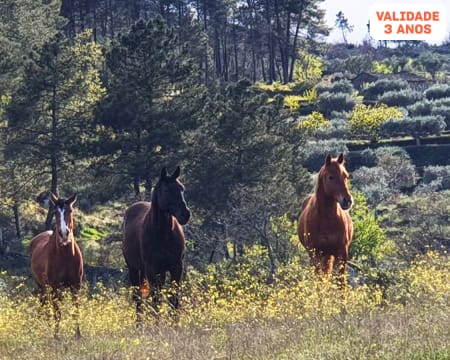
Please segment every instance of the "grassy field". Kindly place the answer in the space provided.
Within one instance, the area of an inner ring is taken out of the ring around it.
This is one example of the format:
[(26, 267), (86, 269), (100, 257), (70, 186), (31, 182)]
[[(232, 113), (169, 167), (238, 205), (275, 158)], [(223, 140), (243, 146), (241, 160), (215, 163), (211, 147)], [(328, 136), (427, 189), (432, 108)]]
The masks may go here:
[(62, 304), (63, 316), (58, 340), (53, 337), (53, 322), (48, 315), (50, 308), (42, 308), (26, 284), (10, 282), (5, 272), (0, 279), (0, 359), (282, 359), (450, 359), (450, 256), (430, 253), (395, 273), (395, 280), (383, 288), (373, 285), (362, 285), (340, 290), (332, 282), (316, 279), (309, 269), (295, 263), (281, 268), (275, 283), (265, 284), (263, 274), (255, 272), (251, 259), (239, 269), (240, 276), (225, 277), (221, 271), (214, 267), (201, 274), (192, 270), (183, 287), (182, 308), (176, 316), (163, 301), (158, 317), (148, 314), (142, 328), (136, 328), (134, 310), (129, 289), (85, 288), (80, 297), (80, 319), (82, 339), (74, 338), (74, 310), (68, 298)]

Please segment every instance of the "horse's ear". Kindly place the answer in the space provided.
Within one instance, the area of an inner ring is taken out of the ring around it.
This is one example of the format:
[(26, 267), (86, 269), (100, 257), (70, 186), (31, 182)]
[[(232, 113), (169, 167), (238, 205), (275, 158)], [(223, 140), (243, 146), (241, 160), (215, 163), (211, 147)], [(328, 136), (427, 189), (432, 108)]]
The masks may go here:
[(58, 200), (58, 197), (51, 192), (50, 193), (50, 200), (53, 205), (57, 205), (56, 204)]
[(161, 171), (160, 179), (161, 178), (163, 180), (167, 179), (168, 175), (166, 168), (167, 167), (163, 167)]
[(327, 166), (331, 164), (331, 160), (332, 158), (331, 154), (328, 154), (326, 158), (325, 165), (326, 163), (326, 167)]
[(339, 157), (338, 158), (338, 162), (339, 164), (343, 164), (345, 160), (345, 158), (344, 153), (340, 153)]
[(171, 177), (174, 179), (180, 178), (179, 177), (181, 173), (180, 165), (179, 167), (178, 165)]
[(67, 200), (67, 202), (71, 207), (77, 200), (77, 194), (75, 193), (74, 195)]

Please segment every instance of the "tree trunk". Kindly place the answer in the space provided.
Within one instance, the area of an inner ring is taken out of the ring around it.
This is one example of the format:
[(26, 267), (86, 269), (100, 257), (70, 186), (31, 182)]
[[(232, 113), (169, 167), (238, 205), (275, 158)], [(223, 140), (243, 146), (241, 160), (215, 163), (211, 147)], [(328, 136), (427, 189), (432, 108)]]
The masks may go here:
[[(58, 121), (57, 108), (57, 94), (56, 89), (53, 89), (51, 110), (52, 120), (52, 126), (51, 135), (52, 139), (51, 144), (51, 153), (50, 157), (51, 165), (51, 184), (50, 191), (57, 196), (59, 196), (58, 191), (58, 157), (57, 159), (58, 146), (57, 144), (58, 140), (57, 125)], [(45, 230), (52, 230), (52, 225), (54, 205), (50, 202), (45, 223)]]
[(273, 32), (271, 21), (270, 6), (271, 2), (270, 1), (266, 1), (266, 23), (268, 31), (268, 39), (267, 44), (268, 42), (269, 62), (269, 67), (268, 82), (271, 83), (275, 81), (276, 80), (275, 61), (275, 48)]
[(289, 82), (293, 82), (293, 75), (295, 67), (295, 62), (297, 58), (297, 45), (298, 37), (301, 21), (301, 15), (300, 15), (296, 25), (296, 30), (294, 36), (292, 49), (291, 56), (291, 61), (289, 75)]
[(14, 214), (15, 226), (16, 236), (18, 240), (21, 240), (22, 238), (21, 228), (20, 219), (20, 213), (19, 204), (17, 200), (14, 201), (13, 210)]

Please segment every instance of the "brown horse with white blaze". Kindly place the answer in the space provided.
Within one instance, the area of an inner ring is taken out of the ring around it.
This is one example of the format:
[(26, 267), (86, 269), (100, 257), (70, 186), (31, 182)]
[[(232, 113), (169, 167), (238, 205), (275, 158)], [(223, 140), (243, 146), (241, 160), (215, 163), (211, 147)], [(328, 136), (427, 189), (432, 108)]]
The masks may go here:
[[(124, 231), (123, 252), (128, 268), (131, 285), (137, 287), (133, 297), (136, 302), (137, 320), (141, 321), (142, 305), (142, 299), (147, 296), (150, 290), (153, 298), (153, 305), (156, 306), (159, 300), (159, 292), (166, 279), (166, 273), (170, 272), (171, 280), (176, 282), (177, 290), (180, 284), (183, 270), (183, 260), (185, 253), (185, 239), (182, 225), (186, 224), (191, 216), (184, 197), (184, 185), (179, 181), (180, 167), (178, 167), (170, 177), (165, 168), (162, 169), (160, 178), (153, 191), (151, 202), (140, 201), (127, 208), (124, 218)], [(178, 295), (174, 295), (170, 300), (174, 308), (178, 308)]]
[[(55, 336), (57, 336), (59, 328), (59, 321), (61, 316), (57, 301), (60, 296), (60, 291), (67, 288), (71, 290), (75, 305), (77, 306), (76, 296), (82, 284), (83, 270), (83, 259), (81, 251), (73, 236), (74, 225), (73, 216), (73, 206), (76, 201), (76, 194), (66, 200), (58, 197), (51, 193), (50, 200), (54, 208), (53, 212), (55, 219), (55, 230), (42, 232), (32, 239), (30, 246), (30, 252), (32, 275), (41, 292), (43, 302), (50, 301), (54, 308), (55, 318), (56, 322), (55, 329)], [(76, 328), (76, 335), (81, 336), (78, 322)]]
[(308, 252), (312, 262), (316, 269), (317, 273), (330, 275), (335, 267), (341, 276), (345, 274), (350, 244), (353, 236), (353, 224), (348, 211), (354, 202), (347, 185), (349, 175), (345, 167), (344, 153), (342, 153), (335, 159), (330, 154), (326, 157), (325, 164), (320, 169), (314, 193), (308, 196), (305, 200), (298, 224), (298, 234), (300, 241)]

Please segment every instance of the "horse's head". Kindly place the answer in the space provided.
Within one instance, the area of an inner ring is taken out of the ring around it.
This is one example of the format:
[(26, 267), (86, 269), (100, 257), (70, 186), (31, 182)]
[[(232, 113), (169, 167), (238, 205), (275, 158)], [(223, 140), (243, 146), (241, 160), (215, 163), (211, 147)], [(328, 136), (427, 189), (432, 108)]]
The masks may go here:
[(156, 201), (160, 209), (161, 210), (175, 217), (181, 225), (185, 225), (188, 221), (190, 217), (190, 211), (184, 198), (184, 185), (179, 181), (180, 171), (180, 167), (177, 167), (173, 174), (169, 176), (165, 168), (162, 169), (160, 179), (155, 187), (154, 196), (155, 197), (152, 202)]
[(350, 209), (353, 203), (353, 199), (347, 185), (347, 182), (349, 175), (345, 168), (345, 162), (344, 155), (342, 152), (337, 158), (333, 158), (329, 153), (326, 159), (325, 163), (319, 173), (319, 181), (323, 185), (323, 190), (326, 196), (334, 198), (340, 205), (343, 210), (347, 210)]
[(50, 195), (50, 199), (54, 207), (54, 211), (56, 223), (56, 228), (55, 230), (59, 236), (59, 241), (61, 245), (66, 246), (73, 242), (73, 230), (74, 226), (73, 215), (73, 206), (76, 201), (76, 194), (66, 200), (62, 198), (59, 198), (52, 193)]

